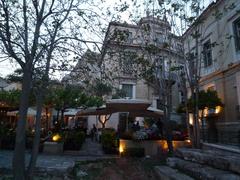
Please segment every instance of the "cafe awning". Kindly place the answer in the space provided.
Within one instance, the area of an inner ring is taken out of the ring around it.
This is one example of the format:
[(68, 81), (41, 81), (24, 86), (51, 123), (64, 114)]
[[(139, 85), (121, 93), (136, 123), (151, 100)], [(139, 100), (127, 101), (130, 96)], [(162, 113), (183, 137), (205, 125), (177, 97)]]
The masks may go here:
[(106, 107), (94, 108), (89, 108), (84, 110), (80, 110), (77, 114), (77, 116), (81, 116), (98, 115), (106, 115), (119, 112), (128, 112), (130, 116), (139, 117), (154, 117), (158, 118), (162, 116), (163, 114), (164, 113), (160, 110), (150, 107), (151, 103), (149, 101), (132, 99), (113, 99), (115, 100), (110, 100), (106, 102)]
[[(28, 108), (27, 115), (30, 116), (36, 116), (36, 110), (32, 108)], [(7, 112), (7, 116), (15, 116), (19, 114), (19, 111), (17, 110), (15, 111), (9, 111)]]
[(75, 115), (78, 116), (82, 116), (97, 115), (106, 115), (114, 113), (115, 112), (113, 112), (109, 109), (105, 108), (107, 107), (102, 107), (98, 108), (92, 107), (94, 108), (90, 108), (78, 111), (79, 112)]
[(121, 112), (131, 112), (135, 111), (144, 110), (148, 108), (151, 104), (149, 101), (134, 99), (114, 99), (106, 102), (106, 107), (107, 109), (111, 109), (112, 111)]

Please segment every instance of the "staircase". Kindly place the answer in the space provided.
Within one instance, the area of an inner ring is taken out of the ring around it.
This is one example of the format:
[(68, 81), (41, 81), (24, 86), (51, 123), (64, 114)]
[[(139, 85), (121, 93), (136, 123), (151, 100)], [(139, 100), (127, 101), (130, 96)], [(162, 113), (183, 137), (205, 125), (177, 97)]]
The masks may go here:
[(159, 179), (164, 180), (190, 180), (194, 179), (205, 180), (240, 180), (240, 154), (229, 154), (214, 150), (199, 149), (181, 148), (176, 151), (176, 156), (167, 159), (167, 162), (165, 166), (158, 166), (154, 169)]

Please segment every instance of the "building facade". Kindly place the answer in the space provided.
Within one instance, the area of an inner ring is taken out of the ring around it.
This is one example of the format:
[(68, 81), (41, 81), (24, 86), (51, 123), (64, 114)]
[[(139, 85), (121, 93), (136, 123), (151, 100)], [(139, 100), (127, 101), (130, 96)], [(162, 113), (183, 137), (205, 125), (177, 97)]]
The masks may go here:
[[(214, 141), (222, 143), (236, 144), (240, 144), (240, 75), (240, 15), (239, 11), (240, 7), (240, 0), (218, 0), (208, 6), (193, 25), (186, 31), (183, 37), (184, 43), (184, 47), (186, 54), (196, 52), (196, 48), (198, 48), (198, 55), (201, 62), (201, 72), (200, 89), (204, 90), (211, 89), (216, 90), (224, 105), (222, 112), (217, 117), (209, 115), (206, 119), (207, 128), (211, 127), (215, 134), (216, 138)], [(198, 30), (199, 37), (198, 45), (196, 45), (196, 41), (192, 36), (196, 31)]]
[[(168, 72), (170, 61), (173, 66), (179, 65), (183, 63), (182, 38), (172, 34), (170, 25), (166, 18), (161, 19), (158, 17), (147, 16), (140, 19), (140, 21), (136, 24), (131, 24), (115, 22), (111, 22), (108, 27), (101, 53), (93, 58), (88, 58), (87, 53), (83, 56), (74, 69), (74, 70), (65, 80), (71, 83), (77, 84), (85, 78), (86, 73), (79, 74), (74, 71), (78, 71), (79, 67), (91, 66), (92, 72), (98, 72), (93, 75), (94, 79), (100, 78), (113, 86), (113, 90), (112, 95), (107, 97), (107, 99), (116, 98), (139, 99), (146, 100), (153, 103), (151, 107), (161, 109), (158, 89), (156, 84), (152, 83), (151, 80), (144, 78), (143, 74), (148, 67), (149, 64), (153, 65), (156, 63), (155, 67), (160, 66)], [(178, 106), (181, 101), (181, 93), (179, 90), (177, 81), (175, 78), (172, 88), (172, 95), (173, 113), (175, 113)], [(118, 128), (120, 121), (126, 120), (126, 117), (122, 118), (125, 114), (118, 113), (114, 113), (106, 124), (106, 127)], [(95, 123), (99, 129), (102, 125), (97, 121), (95, 116), (88, 116), (88, 131)], [(149, 63), (144, 69), (139, 60), (143, 59)], [(172, 116), (172, 120), (181, 121), (180, 117), (173, 114)], [(88, 59), (96, 59), (93, 64), (89, 64)], [(149, 49), (150, 47), (154, 52), (150, 53)], [(143, 119), (137, 118), (139, 122)], [(160, 74), (155, 75), (160, 77)], [(93, 80), (90, 84), (95, 82)], [(97, 65), (96, 62), (100, 62)]]
[[(103, 47), (105, 50), (103, 68), (107, 76), (115, 88), (124, 91), (127, 98), (149, 100), (152, 104), (153, 107), (158, 108), (159, 92), (156, 87), (157, 85), (146, 79), (142, 75), (147, 68), (143, 68), (142, 64), (140, 65), (141, 58), (151, 63), (151, 65), (159, 63), (163, 69), (167, 69), (170, 61), (173, 65), (178, 65), (182, 63), (182, 45), (181, 38), (171, 33), (171, 27), (166, 18), (161, 19), (158, 17), (148, 16), (140, 19), (140, 21), (136, 24), (132, 24), (113, 22), (110, 23), (107, 31)], [(175, 83), (172, 88), (173, 96), (173, 110), (177, 109), (180, 99), (180, 94), (177, 83)], [(150, 52), (149, 48), (154, 51), (155, 52)]]

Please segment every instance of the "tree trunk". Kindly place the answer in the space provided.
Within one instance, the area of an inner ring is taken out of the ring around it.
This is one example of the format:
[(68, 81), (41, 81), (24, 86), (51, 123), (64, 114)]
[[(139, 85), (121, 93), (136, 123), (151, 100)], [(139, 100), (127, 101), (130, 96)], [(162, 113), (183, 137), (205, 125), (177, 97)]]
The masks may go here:
[(61, 109), (61, 114), (60, 127), (60, 131), (63, 126), (64, 128), (64, 113), (65, 109), (63, 109), (65, 108)]
[(204, 116), (204, 110), (205, 109), (201, 110), (201, 118), (199, 119), (201, 119), (202, 133), (202, 140), (204, 143), (205, 139), (204, 126), (203, 122)]
[(37, 102), (37, 112), (36, 117), (35, 130), (35, 134), (34, 139), (32, 152), (30, 162), (28, 168), (28, 179), (33, 179), (34, 168), (35, 168), (36, 163), (39, 150), (40, 136), (41, 122), (41, 118), (43, 102), (44, 96), (43, 97), (43, 92), (41, 89), (38, 93), (37, 98), (36, 96)]
[(105, 129), (105, 123), (102, 123), (102, 129)]
[(194, 139), (194, 143), (193, 141), (194, 148), (200, 148), (200, 129), (199, 122), (198, 118), (199, 120), (198, 103), (198, 96), (195, 91), (193, 94), (194, 99), (193, 97), (194, 101), (193, 114), (193, 125)]
[(173, 142), (172, 132), (169, 122), (166, 124), (166, 137), (168, 148), (169, 155), (172, 155), (173, 153), (173, 149), (174, 151), (173, 146), (172, 140)]
[(171, 101), (172, 103), (172, 89), (170, 83), (172, 82), (170, 82), (168, 83), (170, 87), (168, 89), (168, 95), (166, 99), (167, 101), (166, 114), (167, 130), (167, 141), (169, 153), (169, 155), (172, 155), (173, 153), (173, 146), (172, 139), (173, 141), (172, 133), (172, 129), (170, 123), (171, 117), (172, 105)]
[(161, 96), (161, 91), (159, 97), (162, 97), (162, 101), (164, 104), (164, 120), (165, 134), (168, 147), (168, 151), (170, 156), (173, 152), (173, 146), (172, 141), (173, 137), (172, 136), (172, 132), (170, 124), (170, 120), (171, 108), (168, 106), (172, 104), (169, 103), (170, 98), (169, 100), (169, 93), (167, 97), (165, 96)]
[(29, 95), (31, 91), (32, 73), (31, 69), (29, 68), (25, 68), (23, 77), (22, 88), (22, 92), (20, 100), (19, 115), (19, 119), (17, 123), (16, 136), (14, 153), (13, 162), (13, 170), (14, 178), (20, 180), (25, 179), (25, 133), (26, 125), (27, 113), (29, 102)]
[(98, 116), (98, 120), (101, 124), (102, 125), (102, 129), (106, 129), (105, 128), (106, 121), (104, 122), (101, 121), (101, 115)]
[[(196, 105), (196, 120), (195, 118), (196, 122), (195, 120), (196, 124), (196, 148), (200, 148), (201, 147), (200, 138), (200, 131), (199, 116), (199, 110), (198, 103)], [(198, 102), (200, 101), (198, 100), (199, 98), (199, 90), (197, 85), (196, 96), (196, 102)]]
[(46, 116), (46, 128), (45, 126), (46, 130), (47, 131), (48, 131), (49, 125), (49, 119), (48, 112), (49, 114), (48, 107), (45, 108)]
[(57, 109), (57, 118), (56, 116), (58, 123), (59, 121), (59, 111), (61, 110)]

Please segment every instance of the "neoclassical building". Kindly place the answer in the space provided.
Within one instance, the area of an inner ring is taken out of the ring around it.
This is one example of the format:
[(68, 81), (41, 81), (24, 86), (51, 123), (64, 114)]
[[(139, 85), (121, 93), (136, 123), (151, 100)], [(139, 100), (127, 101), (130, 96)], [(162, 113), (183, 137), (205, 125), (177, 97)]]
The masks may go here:
[[(240, 143), (240, 79), (240, 15), (239, 11), (240, 7), (240, 0), (218, 0), (210, 4), (204, 11), (193, 25), (187, 30), (183, 36), (184, 43), (184, 47), (186, 54), (193, 52), (198, 48), (199, 54), (199, 59), (201, 59), (201, 73), (200, 87), (205, 90), (209, 89), (213, 89), (217, 91), (219, 96), (222, 100), (224, 105), (222, 112), (216, 116), (214, 113), (216, 111), (209, 110), (206, 120), (207, 126), (213, 128), (216, 134), (216, 141), (221, 143), (238, 144)], [(200, 35), (198, 47), (195, 42), (196, 42), (191, 35), (198, 29), (202, 29), (199, 32)]]
[[(141, 58), (145, 61), (151, 64), (155, 63), (163, 68), (168, 72), (169, 62), (174, 66), (183, 64), (183, 46), (181, 37), (172, 34), (170, 25), (166, 18), (162, 19), (158, 17), (148, 16), (140, 19), (140, 21), (136, 24), (131, 24), (115, 22), (109, 23), (102, 49), (102, 54), (90, 53), (90, 55), (94, 55), (94, 57), (89, 59), (89, 52), (85, 53), (70, 75), (64, 79), (71, 83), (82, 83), (86, 72), (80, 74), (73, 72), (82, 67), (88, 67), (92, 70), (94, 79), (101, 78), (113, 86), (113, 92), (111, 96), (106, 97), (110, 99), (118, 96), (118, 98), (139, 99), (151, 102), (153, 108), (161, 109), (159, 96), (159, 92), (155, 89), (156, 85), (142, 75), (148, 67), (144, 69), (143, 66), (138, 63)], [(181, 122), (181, 117), (176, 115), (176, 110), (179, 104), (182, 100), (180, 91), (178, 87), (177, 79), (173, 78), (172, 87), (172, 101), (173, 107), (171, 119), (177, 121)], [(117, 129), (119, 124), (124, 118), (122, 113), (114, 113), (105, 126)], [(88, 116), (87, 121), (90, 128), (95, 123), (98, 127), (102, 127), (97, 122), (95, 116)], [(149, 53), (148, 48), (150, 47), (155, 50), (154, 53)], [(168, 80), (167, 76), (165, 75), (164, 80)], [(72, 78), (76, 76), (76, 80)], [(92, 61), (89, 65), (89, 60)]]
[[(166, 18), (161, 19), (160, 17), (147, 16), (140, 19), (140, 21), (136, 24), (131, 24), (115, 22), (111, 22), (108, 27), (103, 47), (105, 53), (103, 66), (108, 77), (116, 89), (122, 89), (126, 94), (127, 98), (150, 100), (153, 107), (158, 108), (158, 104), (159, 96), (154, 87), (157, 84), (153, 84), (138, 74), (145, 72), (137, 63), (140, 57), (152, 63), (157, 63), (161, 64), (161, 67), (167, 69), (170, 60), (174, 65), (183, 63), (182, 60), (182, 45), (181, 38), (171, 33), (171, 27)], [(181, 94), (176, 83), (172, 86), (173, 92), (173, 110), (175, 110), (181, 100)], [(155, 47), (156, 52), (152, 54), (149, 53), (148, 48), (150, 47)]]

